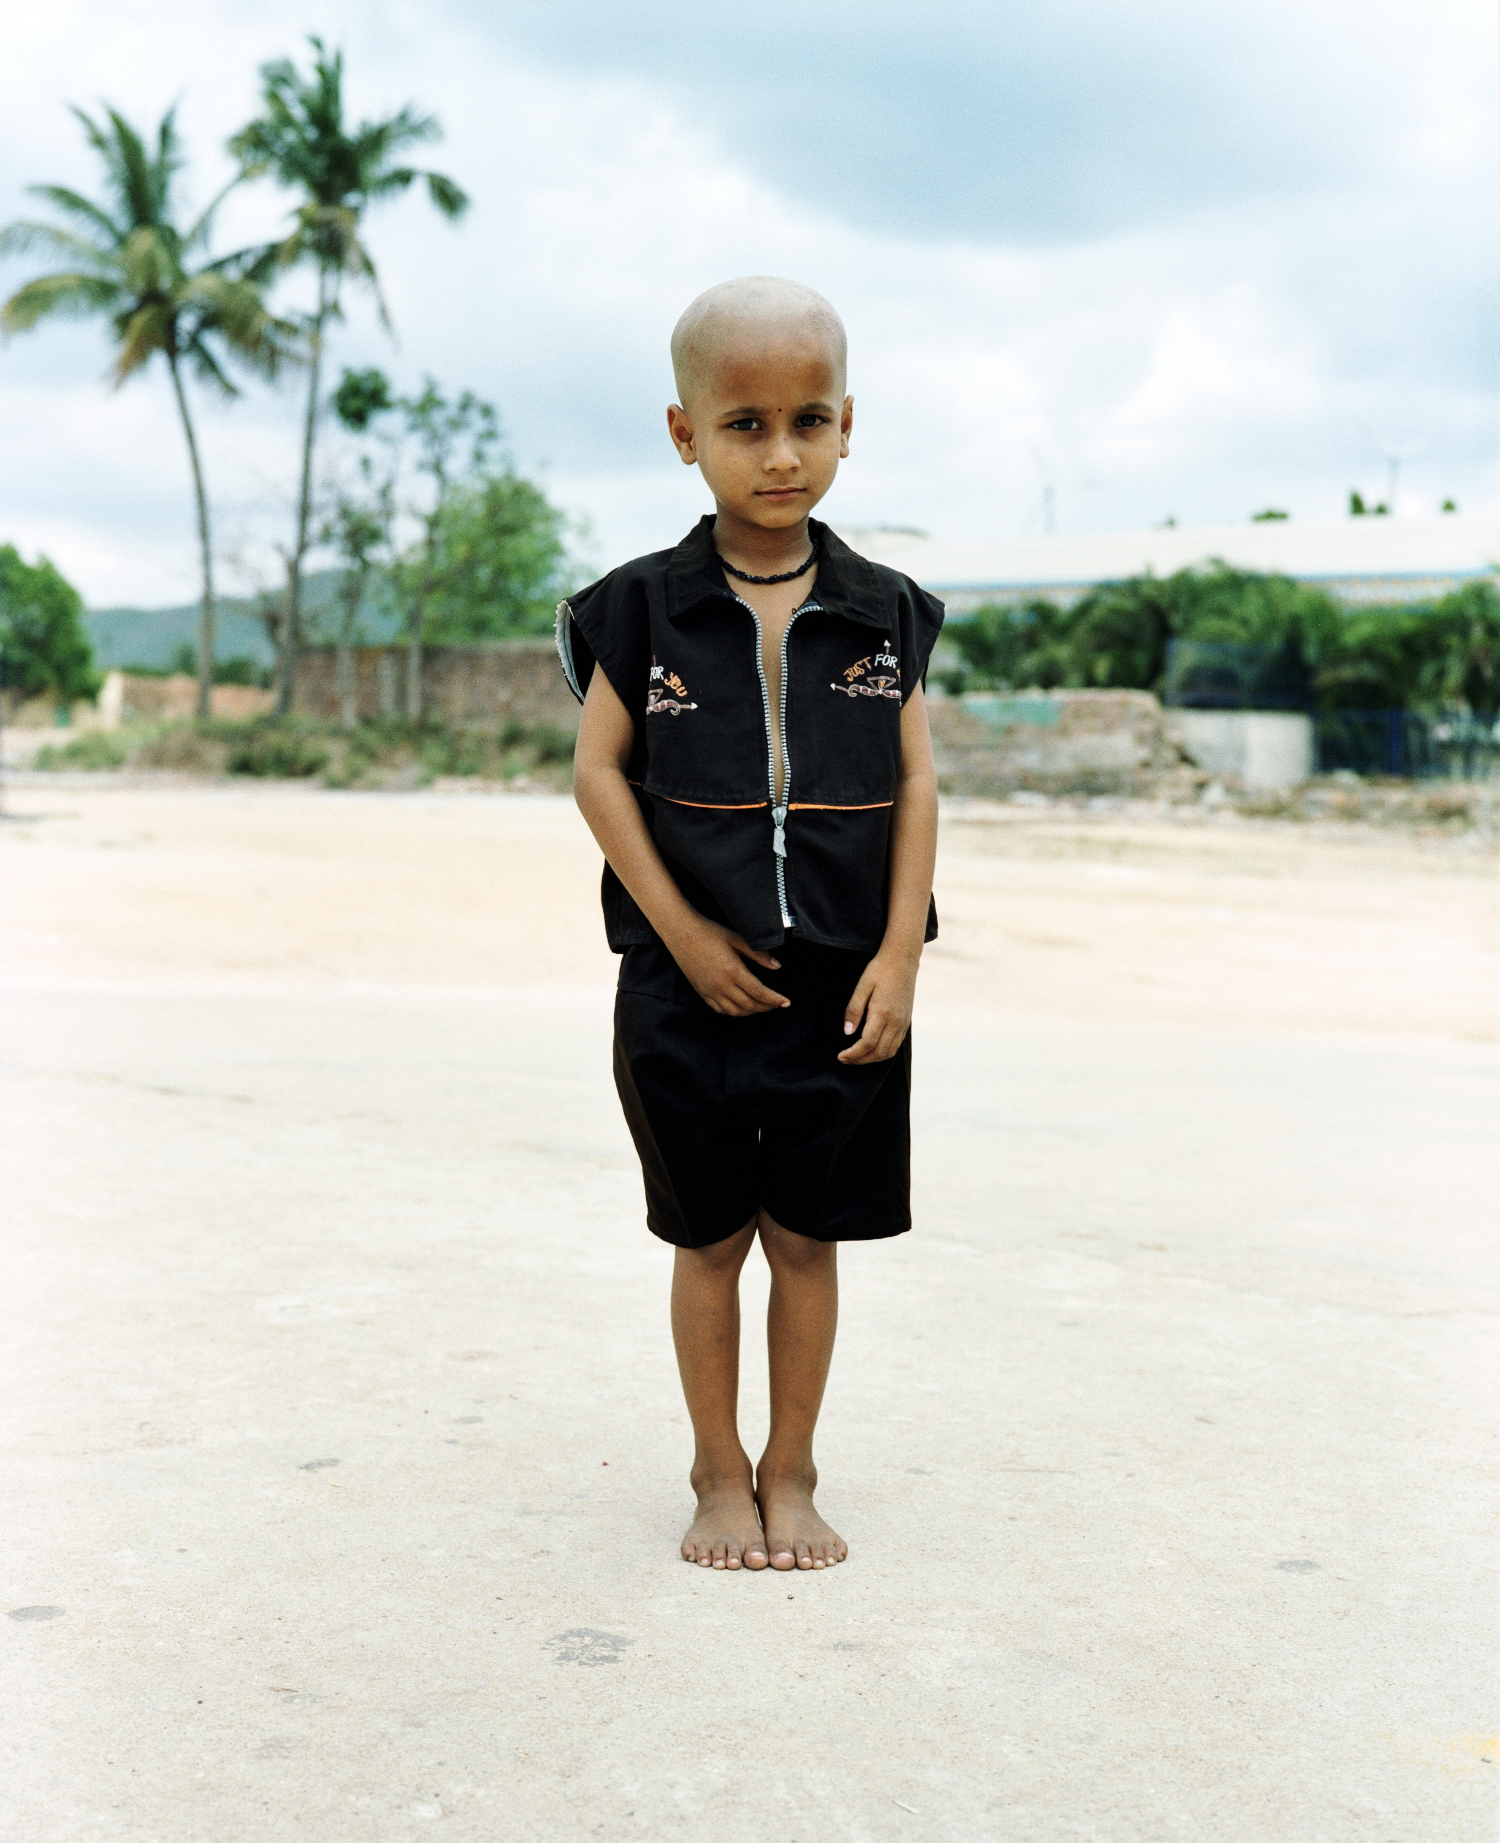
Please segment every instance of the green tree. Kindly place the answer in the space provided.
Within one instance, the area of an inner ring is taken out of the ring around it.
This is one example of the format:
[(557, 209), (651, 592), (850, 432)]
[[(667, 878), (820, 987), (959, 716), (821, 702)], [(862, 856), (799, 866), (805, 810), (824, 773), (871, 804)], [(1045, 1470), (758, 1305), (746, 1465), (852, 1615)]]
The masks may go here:
[(446, 398), (435, 381), (429, 376), (419, 397), (399, 400), (407, 432), (416, 447), (415, 469), (427, 482), (423, 501), (414, 509), (421, 526), (420, 540), (402, 556), (395, 572), (397, 587), (407, 610), (406, 714), (411, 722), (419, 721), (422, 714), (421, 664), (427, 616), (435, 601), (454, 584), (453, 565), (444, 542), (444, 526), (458, 492), (486, 473), (489, 457), (499, 440), (499, 423), (494, 407), (467, 390), (453, 400)]
[(547, 633), (553, 629), (557, 602), (574, 585), (568, 573), (567, 517), (532, 483), (508, 468), (455, 489), (442, 513), (438, 533), (440, 568), (425, 631), (434, 641), (455, 643)]
[(1428, 666), (1421, 683), (1422, 695), (1437, 706), (1461, 699), (1478, 719), (1492, 725), (1500, 716), (1500, 587), (1493, 576), (1466, 584), (1439, 601), (1433, 611), (1433, 624), (1439, 638), (1441, 665)]
[(1462, 704), (1485, 725), (1500, 717), (1500, 591), (1493, 577), (1469, 582), (1433, 604), (1358, 610), (1346, 616), (1336, 645), (1330, 648), (1317, 681), (1318, 702), (1323, 708), (1410, 709), (1436, 714)]
[(1096, 586), (1065, 611), (1042, 599), (1016, 609), (986, 608), (948, 630), (951, 640), (966, 659), (975, 682), (1011, 687), (1132, 688), (1162, 691), (1170, 642), (1184, 640), (1254, 649), (1268, 659), (1277, 654), (1293, 675), (1317, 666), (1334, 645), (1341, 630), (1340, 610), (1324, 593), (1285, 577), (1241, 571), (1220, 563), (1203, 570), (1184, 570), (1164, 579), (1146, 575)]
[(1098, 688), (1158, 688), (1165, 669), (1167, 643), (1180, 631), (1182, 593), (1179, 579), (1145, 576), (1099, 586), (1085, 594), (1070, 612), (1065, 683), (1071, 686)]
[(964, 679), (981, 687), (1052, 689), (1067, 683), (1069, 667), (1068, 616), (1057, 604), (1037, 597), (1016, 608), (990, 604), (977, 609), (970, 618), (951, 624), (944, 633), (965, 660)]
[(319, 539), (334, 551), (343, 567), (336, 597), (339, 619), (336, 641), (335, 683), (342, 724), (351, 729), (358, 722), (357, 693), (352, 646), (359, 612), (374, 577), (391, 555), (400, 456), (397, 441), (375, 437), (376, 425), (398, 406), (386, 376), (377, 368), (355, 371), (346, 367), (329, 401), (340, 424), (352, 435), (372, 438), (356, 456), (353, 479), (337, 486)]
[(413, 147), (439, 137), (437, 120), (407, 105), (391, 116), (352, 127), (345, 123), (342, 52), (329, 53), (314, 35), (311, 75), (304, 78), (290, 59), (277, 59), (261, 68), (263, 113), (244, 127), (228, 144), (248, 177), (267, 174), (301, 196), (290, 235), (273, 249), (282, 267), (309, 263), (317, 276), (316, 305), (307, 323), (310, 366), (293, 548), (287, 560), (287, 604), (279, 635), (278, 706), (283, 712), (290, 707), (295, 657), (300, 642), (302, 569), (312, 534), (313, 482), (324, 341), (329, 321), (340, 316), (342, 283), (349, 278), (371, 289), (383, 324), (390, 327), (375, 264), (363, 240), (364, 215), (371, 206), (407, 190), (418, 178), (425, 178), (431, 203), (446, 217), (458, 218), (469, 200), (451, 178), (402, 163), (401, 156)]
[(28, 566), (13, 545), (0, 546), (0, 688), (22, 699), (52, 694), (63, 704), (93, 696), (100, 685), (84, 620), (84, 605), (78, 592), (45, 557)]
[(62, 185), (34, 185), (29, 191), (50, 204), (62, 223), (19, 221), (0, 231), (0, 255), (43, 249), (68, 266), (24, 284), (0, 309), (0, 326), (7, 335), (30, 329), (49, 316), (102, 314), (110, 319), (116, 347), (112, 373), (117, 388), (160, 355), (168, 369), (188, 451), (194, 486), (202, 564), (198, 692), (200, 714), (207, 714), (212, 680), (214, 635), (213, 549), (205, 477), (183, 377), (184, 368), (228, 399), (240, 394), (224, 366), (230, 357), (272, 376), (284, 355), (291, 328), (269, 313), (254, 269), (244, 254), (204, 261), (213, 215), (223, 193), (186, 230), (179, 228), (174, 211), (174, 189), (184, 158), (171, 109), (162, 119), (152, 149), (114, 108), (99, 122), (74, 109), (89, 144), (103, 164), (106, 197), (101, 205)]

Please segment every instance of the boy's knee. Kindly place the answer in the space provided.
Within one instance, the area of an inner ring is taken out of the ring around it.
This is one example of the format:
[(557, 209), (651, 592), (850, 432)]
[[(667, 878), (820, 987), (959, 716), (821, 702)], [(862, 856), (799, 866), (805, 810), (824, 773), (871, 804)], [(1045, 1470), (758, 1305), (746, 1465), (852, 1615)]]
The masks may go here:
[(836, 1258), (836, 1244), (815, 1240), (784, 1228), (762, 1211), (758, 1218), (760, 1238), (768, 1260), (772, 1266), (782, 1266), (794, 1271), (811, 1271), (832, 1263)]
[(740, 1230), (717, 1242), (696, 1248), (678, 1247), (677, 1259), (706, 1273), (720, 1273), (737, 1269), (743, 1264), (755, 1235), (757, 1222), (754, 1218)]

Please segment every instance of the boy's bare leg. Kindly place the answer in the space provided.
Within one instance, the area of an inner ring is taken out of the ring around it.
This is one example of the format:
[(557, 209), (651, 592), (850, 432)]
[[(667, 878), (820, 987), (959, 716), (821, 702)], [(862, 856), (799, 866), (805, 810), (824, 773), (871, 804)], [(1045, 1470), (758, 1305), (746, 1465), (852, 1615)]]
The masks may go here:
[(837, 1322), (837, 1247), (787, 1231), (761, 1210), (758, 1219), (760, 1237), (773, 1275), (768, 1315), (771, 1424), (767, 1445), (757, 1470), (757, 1496), (772, 1568), (820, 1569), (844, 1560), (848, 1547), (817, 1512), (812, 1499), (818, 1479), (812, 1455), (813, 1436), (831, 1360)]
[(671, 1300), (672, 1328), (684, 1394), (695, 1433), (695, 1454), (690, 1478), (698, 1499), (698, 1512), (680, 1547), (684, 1559), (720, 1569), (765, 1569), (769, 1557), (754, 1496), (752, 1465), (741, 1443), (737, 1425), (740, 1327), (739, 1282), (741, 1269), (755, 1236), (757, 1219), (753, 1218), (739, 1233), (706, 1248), (676, 1250)]

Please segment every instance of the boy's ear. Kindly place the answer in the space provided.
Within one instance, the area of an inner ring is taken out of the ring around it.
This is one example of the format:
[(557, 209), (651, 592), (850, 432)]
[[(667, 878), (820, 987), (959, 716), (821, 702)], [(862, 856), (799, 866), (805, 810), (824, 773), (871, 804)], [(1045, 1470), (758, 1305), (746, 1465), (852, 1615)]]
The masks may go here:
[(692, 423), (687, 413), (679, 404), (668, 405), (667, 418), (669, 433), (684, 465), (694, 465), (697, 460), (695, 437)]
[(840, 458), (847, 458), (849, 454), (849, 440), (852, 429), (854, 405), (852, 395), (845, 396), (840, 419)]

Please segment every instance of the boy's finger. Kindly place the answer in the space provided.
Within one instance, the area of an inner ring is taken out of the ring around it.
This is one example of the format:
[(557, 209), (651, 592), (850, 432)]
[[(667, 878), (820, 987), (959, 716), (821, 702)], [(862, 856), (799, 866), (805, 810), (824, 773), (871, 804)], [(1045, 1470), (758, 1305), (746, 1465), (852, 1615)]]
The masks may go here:
[(867, 973), (862, 975), (846, 1007), (844, 1015), (844, 1031), (846, 1035), (854, 1035), (866, 1010), (874, 985), (873, 979)]
[(850, 1065), (888, 1060), (898, 1052), (905, 1035), (905, 1027), (896, 1019), (872, 1012), (858, 1041), (839, 1054), (838, 1060)]
[(779, 970), (780, 962), (767, 952), (753, 948), (738, 935), (731, 933), (727, 937), (728, 943), (740, 954), (772, 970)]
[(745, 968), (735, 988), (760, 1009), (787, 1008), (790, 1004), (790, 1000), (758, 980)]

